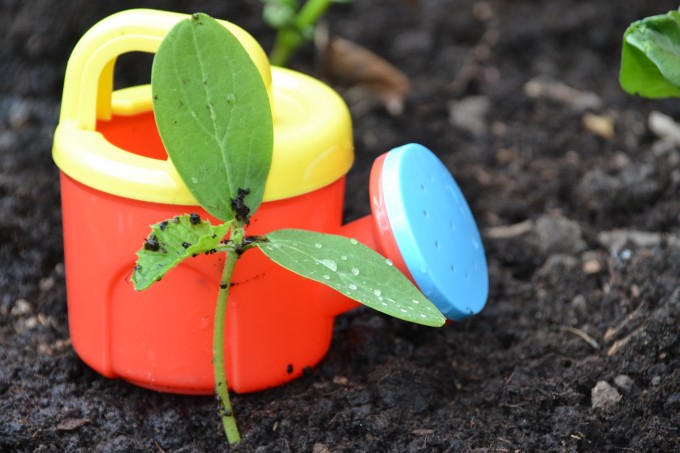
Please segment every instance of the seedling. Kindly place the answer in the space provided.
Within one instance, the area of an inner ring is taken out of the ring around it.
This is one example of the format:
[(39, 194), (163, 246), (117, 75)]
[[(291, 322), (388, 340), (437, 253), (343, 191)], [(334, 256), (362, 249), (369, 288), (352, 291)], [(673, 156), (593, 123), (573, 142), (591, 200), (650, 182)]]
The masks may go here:
[(215, 225), (195, 214), (186, 214), (155, 223), (137, 254), (138, 258), (132, 279), (136, 290), (146, 289), (183, 260), (203, 254), (224, 253), (225, 258), (215, 311), (213, 343), (213, 362), (215, 390), (220, 402), (220, 414), (226, 435), (231, 444), (239, 442), (240, 438), (228, 394), (224, 358), (224, 336), (228, 297), (233, 272), (240, 255), (256, 247), (274, 262), (302, 276), (324, 284), (374, 309), (404, 320), (435, 327), (443, 325), (446, 318), (390, 261), (354, 239), (308, 231), (288, 229), (274, 231), (262, 236), (249, 236), (246, 229), (261, 203), (272, 159), (273, 143), (272, 115), (266, 89), (258, 70), (241, 44), (229, 31), (205, 14), (194, 14), (190, 19), (179, 22), (163, 40), (155, 56), (152, 71), (152, 88), (155, 118), (164, 146), (178, 173), (197, 201), (208, 213), (224, 223)]
[(637, 93), (644, 97), (651, 98), (680, 97), (680, 29), (680, 11), (671, 11), (666, 14), (653, 16), (635, 22), (629, 26), (624, 35), (622, 58), (620, 72), (620, 83), (624, 90), (631, 94)]
[(332, 3), (346, 3), (350, 0), (308, 0), (301, 8), (296, 0), (261, 0), (264, 4), (263, 18), (266, 23), (277, 31), (274, 46), (270, 54), (271, 64), (278, 66), (286, 66), (293, 53), (303, 44), (313, 38), (315, 25), (325, 13)]

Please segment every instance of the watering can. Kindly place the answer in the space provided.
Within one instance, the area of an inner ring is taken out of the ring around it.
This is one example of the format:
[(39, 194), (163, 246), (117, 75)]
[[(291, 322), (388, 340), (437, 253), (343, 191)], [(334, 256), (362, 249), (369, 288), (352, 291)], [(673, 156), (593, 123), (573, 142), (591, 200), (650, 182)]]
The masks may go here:
[[(69, 327), (73, 346), (83, 361), (106, 377), (120, 378), (143, 387), (181, 394), (212, 394), (215, 388), (212, 367), (212, 325), (224, 256), (215, 254), (183, 262), (164, 279), (143, 292), (134, 291), (130, 278), (137, 252), (153, 223), (181, 214), (196, 213), (219, 224), (196, 203), (169, 160), (156, 129), (149, 84), (113, 90), (114, 66), (118, 56), (132, 51), (155, 52), (164, 36), (186, 15), (141, 9), (117, 13), (99, 22), (80, 39), (67, 65), (60, 121), (54, 136), (53, 157), (60, 171)], [(320, 81), (290, 70), (270, 66), (264, 51), (250, 35), (233, 24), (219, 21), (241, 41), (258, 68), (268, 90), (273, 113), (275, 145), (262, 205), (252, 218), (247, 234), (260, 235), (280, 228), (297, 228), (349, 236), (376, 249), (409, 276), (449, 319), (459, 320), (480, 311), (486, 302), (488, 287), (486, 262), (480, 236), (465, 198), (445, 166), (427, 148), (411, 143), (382, 155), (373, 165), (370, 183), (372, 215), (342, 226), (345, 176), (353, 162), (352, 126), (349, 111), (339, 96)], [(243, 255), (234, 273), (225, 323), (225, 364), (230, 388), (238, 392), (252, 392), (279, 385), (301, 376), (305, 368), (316, 365), (330, 348), (334, 317), (356, 306), (356, 302), (320, 284), (298, 276), (278, 266), (255, 250)]]

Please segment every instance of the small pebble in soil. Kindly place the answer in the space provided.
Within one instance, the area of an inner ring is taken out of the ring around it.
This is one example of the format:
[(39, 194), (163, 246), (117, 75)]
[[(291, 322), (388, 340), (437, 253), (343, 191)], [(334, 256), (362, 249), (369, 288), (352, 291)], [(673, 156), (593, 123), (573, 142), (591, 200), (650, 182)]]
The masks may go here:
[(625, 393), (629, 393), (634, 385), (635, 384), (632, 378), (626, 375), (617, 375), (614, 381), (615, 386)]
[(579, 294), (572, 299), (571, 304), (573, 310), (576, 315), (579, 319), (585, 318), (587, 314), (587, 301), (583, 295)]
[(332, 451), (327, 445), (320, 443), (315, 443), (312, 450), (312, 453), (329, 453)]
[(343, 376), (334, 376), (333, 381), (334, 384), (344, 386), (348, 384), (348, 378)]
[(563, 253), (569, 255), (574, 255), (586, 249), (586, 244), (582, 237), (582, 229), (578, 223), (563, 216), (556, 214), (551, 215), (543, 215), (538, 218), (534, 225), (534, 229), (535, 239), (538, 241), (537, 246), (540, 251), (545, 254)]
[(15, 304), (10, 313), (14, 316), (19, 316), (26, 315), (31, 313), (33, 309), (31, 304), (27, 300), (23, 299), (18, 299)]
[(619, 392), (606, 381), (599, 381), (591, 390), (591, 404), (593, 409), (609, 410), (615, 406), (620, 400), (622, 396)]
[(598, 255), (596, 252), (588, 251), (583, 254), (582, 259), (582, 269), (585, 274), (590, 275), (596, 274), (601, 272), (603, 267)]
[(586, 111), (582, 117), (582, 124), (585, 129), (594, 134), (606, 139), (610, 139), (615, 135), (614, 122), (608, 115), (597, 115)]
[(484, 133), (487, 127), (485, 117), (491, 106), (491, 102), (488, 97), (480, 96), (468, 96), (468, 97), (449, 103), (449, 121), (452, 125), (468, 131), (475, 135), (480, 135)]
[(40, 280), (38, 285), (41, 291), (45, 292), (49, 291), (55, 286), (56, 282), (53, 276), (50, 276), (43, 278)]

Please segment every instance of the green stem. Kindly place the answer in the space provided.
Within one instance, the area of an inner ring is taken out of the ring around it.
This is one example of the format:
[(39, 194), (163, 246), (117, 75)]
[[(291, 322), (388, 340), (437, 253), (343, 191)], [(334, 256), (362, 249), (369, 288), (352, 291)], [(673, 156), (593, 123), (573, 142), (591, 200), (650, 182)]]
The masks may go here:
[(234, 250), (230, 250), (226, 252), (226, 258), (219, 290), (215, 314), (213, 338), (213, 365), (215, 385), (215, 390), (221, 404), (220, 413), (225, 433), (230, 444), (238, 443), (241, 439), (233, 412), (229, 397), (228, 386), (226, 377), (224, 356), (225, 342), (225, 321), (229, 289), (233, 272), (238, 256)]
[(319, 19), (327, 10), (332, 2), (332, 0), (308, 0), (297, 15), (294, 23), (301, 29), (307, 26), (316, 24)]
[(333, 0), (308, 0), (295, 17), (291, 25), (279, 29), (276, 38), (275, 43), (270, 55), (271, 64), (277, 66), (285, 66), (295, 50), (306, 41), (310, 39), (306, 31), (313, 27), (330, 6)]

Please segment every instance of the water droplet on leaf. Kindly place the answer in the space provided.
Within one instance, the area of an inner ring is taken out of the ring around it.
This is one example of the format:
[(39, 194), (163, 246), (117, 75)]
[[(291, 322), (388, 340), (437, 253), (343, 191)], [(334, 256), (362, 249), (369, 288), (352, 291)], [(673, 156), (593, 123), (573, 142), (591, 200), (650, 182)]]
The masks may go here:
[(380, 291), (382, 290), (376, 289), (372, 292), (376, 295), (374, 296), (381, 296), (382, 292)]
[(351, 283), (347, 286), (352, 290), (356, 290), (357, 289), (357, 285), (353, 283)]
[(356, 239), (352, 238), (350, 239), (350, 243), (354, 245), (358, 244), (358, 241)]
[(386, 259), (386, 261), (385, 261), (388, 266), (392, 266), (393, 264), (393, 263), (390, 259)]
[(315, 248), (320, 249), (324, 246), (320, 243), (315, 243), (314, 246)]
[(359, 275), (360, 272), (358, 268), (352, 268), (351, 271), (352, 274), (356, 276)]
[(321, 264), (322, 264), (328, 268), (333, 271), (337, 271), (337, 264), (335, 261), (328, 259), (325, 259), (321, 260)]

